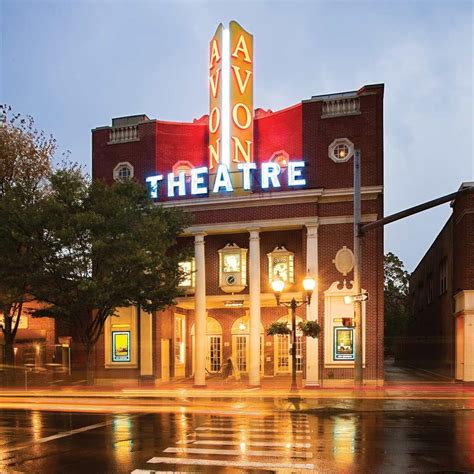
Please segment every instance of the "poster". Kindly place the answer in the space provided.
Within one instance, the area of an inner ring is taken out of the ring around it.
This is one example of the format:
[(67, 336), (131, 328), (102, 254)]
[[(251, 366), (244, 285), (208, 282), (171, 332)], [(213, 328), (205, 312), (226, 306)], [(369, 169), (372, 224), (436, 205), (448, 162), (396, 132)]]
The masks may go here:
[(334, 360), (354, 360), (354, 332), (353, 328), (341, 327), (335, 327), (334, 330)]
[(130, 331), (112, 331), (112, 362), (130, 362)]

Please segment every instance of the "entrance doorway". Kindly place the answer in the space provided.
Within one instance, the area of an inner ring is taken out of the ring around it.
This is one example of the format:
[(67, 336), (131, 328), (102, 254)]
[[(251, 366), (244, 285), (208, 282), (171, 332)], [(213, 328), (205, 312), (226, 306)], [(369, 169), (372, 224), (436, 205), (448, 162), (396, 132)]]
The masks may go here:
[(222, 336), (218, 335), (208, 335), (207, 338), (208, 340), (206, 362), (206, 369), (211, 373), (215, 373), (219, 371), (222, 363)]
[[(275, 350), (274, 359), (275, 363), (274, 370), (275, 374), (289, 374), (292, 370), (292, 360), (290, 352), (291, 342), (291, 335), (278, 335), (274, 337), (274, 346)], [(296, 371), (301, 373), (303, 369), (303, 360), (302, 333), (297, 328), (296, 337)], [(291, 327), (291, 316), (284, 316), (277, 321), (279, 322), (287, 322)], [(297, 317), (296, 322), (297, 327), (302, 320), (301, 318)]]
[[(248, 373), (250, 362), (250, 349), (249, 326), (249, 319), (247, 315), (243, 317), (239, 318), (233, 323), (231, 330), (232, 338), (232, 356), (238, 368), (241, 373)], [(260, 324), (260, 371), (263, 375), (264, 361), (264, 353), (263, 349), (264, 341), (264, 329), (262, 324)]]
[[(222, 328), (219, 322), (215, 319), (211, 317), (206, 317), (206, 324), (207, 351), (206, 356), (206, 370), (211, 373), (215, 373), (220, 370), (222, 363)], [(193, 324), (191, 328), (192, 344), (192, 371), (194, 375), (195, 359), (195, 324)]]

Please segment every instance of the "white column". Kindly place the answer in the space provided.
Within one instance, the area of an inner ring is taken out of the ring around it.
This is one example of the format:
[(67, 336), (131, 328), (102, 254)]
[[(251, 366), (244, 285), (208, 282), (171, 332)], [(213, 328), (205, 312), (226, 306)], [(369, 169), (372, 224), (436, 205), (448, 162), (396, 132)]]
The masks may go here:
[(249, 386), (260, 386), (260, 327), (261, 323), (260, 302), (260, 246), (259, 229), (249, 229), (250, 234), (249, 247), (249, 283), (250, 321), (249, 325), (250, 351), (249, 378)]
[(195, 325), (195, 343), (194, 366), (194, 386), (206, 386), (205, 369), (205, 363), (207, 346), (206, 333), (206, 291), (205, 262), (204, 233), (197, 233), (195, 236)]
[[(309, 224), (305, 226), (307, 230), (306, 253), (307, 258), (306, 265), (306, 270), (309, 270), (311, 277), (315, 279), (316, 283), (315, 289), (312, 296), (311, 304), (306, 306), (306, 316), (307, 320), (318, 321), (318, 289), (319, 285), (318, 278), (318, 224)], [(305, 386), (319, 386), (319, 367), (318, 340), (307, 336), (306, 341), (306, 377)]]

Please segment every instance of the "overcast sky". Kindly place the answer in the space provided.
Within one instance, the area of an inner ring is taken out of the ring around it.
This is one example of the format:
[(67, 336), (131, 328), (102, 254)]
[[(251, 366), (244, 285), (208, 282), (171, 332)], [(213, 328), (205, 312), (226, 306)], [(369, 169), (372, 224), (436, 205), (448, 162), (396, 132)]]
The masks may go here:
[[(13, 106), (16, 111), (34, 116), (38, 126), (57, 138), (61, 151), (70, 150), (72, 159), (90, 167), (91, 156), (90, 129), (110, 124), (112, 117), (145, 113), (151, 118), (174, 121), (189, 121), (208, 112), (207, 63), (209, 41), (219, 23), (235, 19), (254, 35), (255, 53), (255, 106), (277, 110), (319, 94), (355, 90), (365, 84), (385, 82), (385, 215), (456, 190), (462, 181), (473, 181), (474, 163), (472, 148), (473, 72), (472, 66), (473, 18), (471, 1), (315, 2), (252, 2), (68, 1), (19, 1), (1, 0), (1, 65), (0, 100)], [(385, 250), (397, 253), (410, 271), (414, 268), (448, 218), (451, 209), (447, 205), (385, 227)]]

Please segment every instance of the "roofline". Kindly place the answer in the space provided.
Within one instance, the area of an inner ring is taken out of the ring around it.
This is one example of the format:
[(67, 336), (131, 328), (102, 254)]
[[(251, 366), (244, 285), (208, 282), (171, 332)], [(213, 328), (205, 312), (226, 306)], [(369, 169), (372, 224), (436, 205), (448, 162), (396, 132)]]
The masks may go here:
[(360, 89), (352, 91), (343, 92), (337, 93), (325, 94), (312, 96), (310, 99), (306, 99), (301, 102), (305, 103), (316, 102), (330, 100), (334, 100), (348, 98), (354, 98), (360, 96), (363, 91), (369, 89), (377, 89), (382, 88), (383, 90), (385, 86), (384, 83), (376, 83), (374, 84), (363, 85)]

